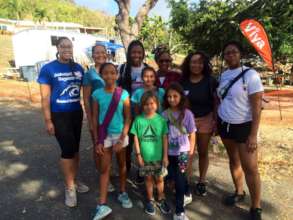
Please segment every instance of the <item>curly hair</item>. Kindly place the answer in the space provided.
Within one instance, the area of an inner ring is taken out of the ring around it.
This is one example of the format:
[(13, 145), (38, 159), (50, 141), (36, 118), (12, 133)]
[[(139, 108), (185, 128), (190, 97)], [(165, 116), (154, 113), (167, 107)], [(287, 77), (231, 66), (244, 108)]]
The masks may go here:
[(155, 57), (154, 57), (156, 62), (158, 63), (159, 59), (160, 58), (162, 54), (167, 53), (168, 55), (172, 55), (170, 53), (170, 51), (167, 45), (161, 44), (163, 45), (160, 45), (153, 49), (152, 52), (153, 53)]

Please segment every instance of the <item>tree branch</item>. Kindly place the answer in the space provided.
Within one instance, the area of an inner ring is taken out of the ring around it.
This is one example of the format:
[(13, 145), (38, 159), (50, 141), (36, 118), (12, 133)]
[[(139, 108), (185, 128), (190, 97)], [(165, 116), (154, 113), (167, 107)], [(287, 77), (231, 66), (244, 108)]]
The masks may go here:
[(151, 9), (155, 6), (158, 1), (159, 0), (146, 0), (146, 2), (142, 5), (138, 11), (138, 12), (135, 18), (135, 22), (132, 28), (132, 33), (136, 35), (137, 35), (143, 24), (143, 22)]

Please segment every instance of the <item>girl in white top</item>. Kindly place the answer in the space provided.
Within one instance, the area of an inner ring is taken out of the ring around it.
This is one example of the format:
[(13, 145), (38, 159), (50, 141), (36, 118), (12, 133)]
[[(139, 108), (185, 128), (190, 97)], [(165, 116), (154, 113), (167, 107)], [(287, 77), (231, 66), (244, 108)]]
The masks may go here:
[[(263, 88), (260, 77), (256, 71), (245, 66), (241, 66), (241, 58), (242, 46), (237, 42), (230, 42), (224, 46), (223, 53), (224, 59), (228, 67), (226, 71), (221, 74), (218, 90), (218, 94), (221, 101), (218, 110), (218, 131), (225, 146), (229, 157), (231, 174), (235, 187), (235, 193), (224, 200), (227, 205), (231, 205), (244, 200), (245, 193), (243, 189), (243, 180), (244, 175), (250, 193), (251, 199), (250, 219), (257, 220), (261, 219), (260, 190), (260, 176), (258, 171), (257, 156), (257, 135), (260, 121), (261, 109), (261, 105), (263, 93)], [(231, 82), (243, 71), (247, 72), (232, 85), (224, 97), (225, 91)]]

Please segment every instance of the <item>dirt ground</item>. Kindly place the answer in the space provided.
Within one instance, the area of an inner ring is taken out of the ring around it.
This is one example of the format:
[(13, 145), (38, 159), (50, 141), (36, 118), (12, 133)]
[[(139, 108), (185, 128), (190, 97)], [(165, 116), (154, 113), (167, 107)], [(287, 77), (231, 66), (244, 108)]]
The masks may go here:
[[(39, 89), (37, 84), (7, 80), (0, 80), (0, 182), (1, 194), (0, 205), (1, 219), (88, 219), (92, 218), (95, 205), (98, 195), (97, 185), (98, 175), (95, 171), (92, 160), (90, 139), (88, 134), (86, 120), (84, 122), (81, 145), (81, 163), (80, 178), (91, 187), (90, 193), (79, 195), (79, 201), (78, 208), (72, 209), (66, 208), (63, 203), (63, 191), (62, 178), (58, 169), (58, 160), (59, 150), (54, 139), (46, 135), (40, 109), (39, 98)], [(270, 102), (266, 105), (262, 115), (262, 120), (260, 130), (259, 164), (262, 181), (262, 201), (264, 212), (264, 219), (292, 219), (293, 213), (293, 194), (292, 190), (293, 178), (293, 162), (292, 158), (293, 152), (293, 89), (287, 88), (281, 90), (279, 98), (275, 91), (268, 91), (265, 96)], [(208, 196), (204, 198), (194, 197), (193, 203), (187, 207), (187, 213), (192, 220), (199, 219), (222, 219), (229, 220), (246, 219), (249, 205), (249, 200), (235, 208), (226, 208), (221, 202), (226, 193), (234, 191), (225, 152), (220, 143), (218, 152), (211, 151), (210, 156), (211, 160), (208, 175)], [(130, 195), (134, 202), (134, 208), (130, 210), (121, 209), (116, 200), (116, 193), (111, 193), (109, 197), (109, 203), (113, 208), (114, 212), (107, 220), (164, 219), (171, 219), (171, 216), (163, 216), (159, 214), (151, 219), (143, 211), (144, 193), (143, 189), (133, 184), (130, 176), (128, 182), (128, 187)], [(172, 202), (174, 198), (173, 193), (167, 192), (168, 199)], [(281, 121), (278, 105), (278, 98), (281, 106), (282, 118)], [(118, 179), (114, 176), (113, 182), (116, 187)], [(192, 182), (198, 177), (196, 171)], [(194, 165), (197, 172), (197, 160)]]

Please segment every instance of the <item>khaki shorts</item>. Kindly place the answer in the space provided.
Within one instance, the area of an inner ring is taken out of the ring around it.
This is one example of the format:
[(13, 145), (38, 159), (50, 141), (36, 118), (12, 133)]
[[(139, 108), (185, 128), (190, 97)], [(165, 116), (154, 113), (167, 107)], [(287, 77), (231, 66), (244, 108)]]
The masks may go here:
[[(121, 135), (122, 134), (109, 134), (104, 141), (104, 148), (108, 148), (111, 147), (117, 143)], [(129, 142), (129, 138), (127, 135), (124, 139), (123, 146), (124, 147), (128, 146)]]

